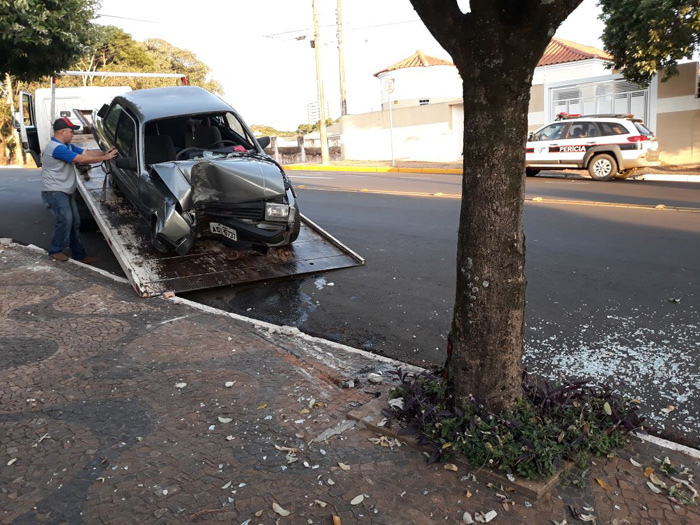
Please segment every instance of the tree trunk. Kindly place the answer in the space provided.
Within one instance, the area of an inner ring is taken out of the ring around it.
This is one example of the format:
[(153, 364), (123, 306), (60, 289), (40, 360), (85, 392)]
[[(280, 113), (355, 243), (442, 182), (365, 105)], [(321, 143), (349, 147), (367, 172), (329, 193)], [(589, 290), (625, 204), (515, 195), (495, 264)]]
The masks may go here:
[(467, 13), (462, 12), (456, 1), (411, 0), (412, 4), (435, 38), (451, 55), (463, 80), (464, 120), (464, 168), (457, 257), (457, 282), (453, 321), (448, 341), (447, 376), (454, 389), (457, 404), (466, 404), (472, 396), (495, 412), (511, 406), (521, 395), (521, 367), (525, 301), (525, 248), (522, 221), (525, 178), (525, 148), (531, 79), (538, 61), (561, 22), (580, 4), (582, 0), (470, 0)]
[[(496, 56), (476, 56), (460, 69), (463, 82), (465, 126), (463, 188), (458, 241), (456, 298), (448, 351), (447, 374), (455, 387), (458, 400), (463, 402), (472, 396), (496, 411), (511, 405), (521, 394), (520, 382), (526, 282), (524, 274), (525, 250), (522, 217), (524, 194), (524, 169), (528, 106), (532, 69), (520, 64), (506, 64)], [(471, 64), (492, 62), (495, 67), (475, 67)], [(474, 51), (474, 55), (486, 54), (483, 49)]]
[[(19, 132), (12, 126), (12, 135), (15, 143), (15, 157), (19, 166), (23, 167), (25, 163), (24, 160), (24, 154), (22, 142)], [(12, 125), (12, 119), (15, 112), (14, 97), (14, 92), (12, 84), (12, 79), (10, 74), (6, 74), (6, 82), (7, 102), (10, 107), (10, 121)], [(23, 116), (19, 117), (23, 119)]]

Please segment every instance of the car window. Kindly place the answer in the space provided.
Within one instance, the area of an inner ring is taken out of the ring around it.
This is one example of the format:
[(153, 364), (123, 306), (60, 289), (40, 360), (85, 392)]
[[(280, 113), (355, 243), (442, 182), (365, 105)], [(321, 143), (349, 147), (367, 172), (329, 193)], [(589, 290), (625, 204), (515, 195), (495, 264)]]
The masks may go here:
[(562, 138), (565, 128), (570, 124), (567, 122), (558, 122), (549, 125), (534, 134), (533, 141), (552, 140), (557, 140)]
[(111, 107), (104, 120), (104, 126), (113, 139), (114, 138), (116, 129), (120, 114), (123, 112), (123, 108), (119, 104), (115, 104), (115, 105)]
[(629, 133), (625, 126), (619, 123), (611, 122), (598, 122), (603, 136), (620, 135)]
[(242, 138), (246, 138), (246, 134), (243, 126), (237, 117), (231, 113), (226, 113), (226, 119), (229, 127), (234, 131)]
[(646, 126), (641, 123), (637, 122), (633, 122), (634, 125), (641, 135), (648, 136), (653, 134)]
[(134, 121), (127, 113), (122, 111), (119, 118), (116, 131), (115, 144), (120, 153), (127, 157), (131, 157), (135, 156), (135, 146), (136, 126)]
[(591, 122), (578, 122), (572, 122), (567, 134), (567, 138), (572, 139), (592, 137), (598, 136), (598, 131), (596, 126)]

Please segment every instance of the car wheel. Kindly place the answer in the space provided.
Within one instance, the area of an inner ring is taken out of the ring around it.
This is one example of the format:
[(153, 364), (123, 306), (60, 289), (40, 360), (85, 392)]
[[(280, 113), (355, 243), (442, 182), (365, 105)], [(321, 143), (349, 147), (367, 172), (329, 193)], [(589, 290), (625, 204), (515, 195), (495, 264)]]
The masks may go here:
[(151, 226), (150, 230), (151, 236), (151, 243), (155, 250), (161, 253), (166, 253), (168, 250), (165, 244), (158, 239), (156, 232), (157, 221), (157, 217), (154, 215), (151, 220)]
[(527, 177), (531, 177), (536, 175), (541, 171), (540, 169), (530, 168), (526, 168), (526, 175)]
[(292, 228), (292, 232), (290, 238), (290, 244), (296, 241), (299, 236), (300, 232), (301, 224), (301, 218), (300, 213), (298, 207), (296, 207), (295, 221)]
[(588, 168), (589, 174), (594, 180), (601, 181), (607, 181), (613, 178), (617, 173), (617, 164), (614, 158), (607, 154), (598, 154), (590, 162)]

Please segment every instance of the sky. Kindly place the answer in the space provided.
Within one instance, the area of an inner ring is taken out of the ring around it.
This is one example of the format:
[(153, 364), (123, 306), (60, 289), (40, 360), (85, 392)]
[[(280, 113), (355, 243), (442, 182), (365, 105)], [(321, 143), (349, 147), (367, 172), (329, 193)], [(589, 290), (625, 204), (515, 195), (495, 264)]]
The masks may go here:
[[(315, 55), (310, 43), (313, 37), (312, 0), (269, 0), (262, 2), (231, 0), (199, 0), (181, 8), (170, 0), (102, 0), (96, 22), (118, 26), (137, 40), (159, 38), (195, 53), (198, 59), (211, 67), (211, 77), (223, 85), (224, 91), (222, 98), (237, 110), (249, 124), (270, 125), (281, 131), (295, 130), (299, 124), (307, 123), (307, 105), (317, 99)], [(342, 12), (347, 102), (349, 114), (379, 110), (380, 104), (380, 86), (375, 73), (414, 54), (419, 49), (430, 56), (451, 59), (421, 22), (408, 0), (343, 0)], [(316, 0), (319, 17), (324, 92), (331, 119), (340, 117), (340, 99), (336, 23), (337, 0)], [(600, 12), (595, 0), (585, 0), (562, 25), (555, 35), (561, 38), (602, 48), (600, 38), (604, 24), (597, 19)], [(462, 0), (459, 5), (468, 5), (468, 0)]]

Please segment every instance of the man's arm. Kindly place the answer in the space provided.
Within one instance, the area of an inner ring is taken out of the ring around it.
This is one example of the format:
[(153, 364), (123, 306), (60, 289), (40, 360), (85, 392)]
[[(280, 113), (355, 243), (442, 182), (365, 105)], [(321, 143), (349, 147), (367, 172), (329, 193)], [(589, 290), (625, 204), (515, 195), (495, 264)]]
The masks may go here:
[(106, 152), (96, 149), (84, 150), (73, 159), (73, 163), (79, 163), (86, 164), (98, 162), (106, 160), (110, 160), (116, 157), (117, 153), (116, 148), (113, 148)]

